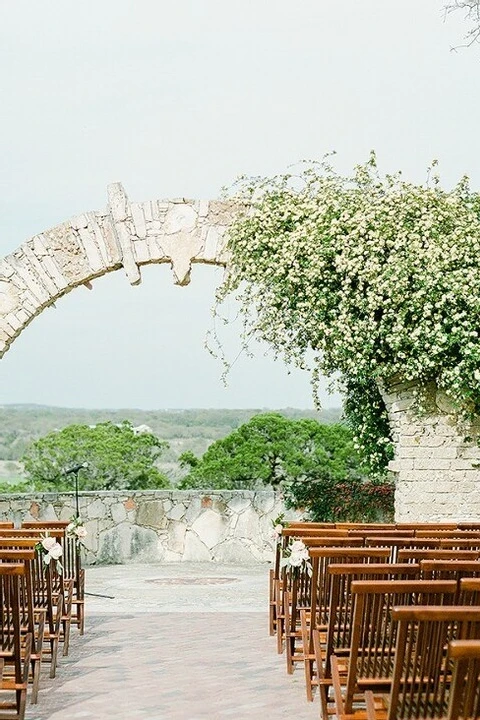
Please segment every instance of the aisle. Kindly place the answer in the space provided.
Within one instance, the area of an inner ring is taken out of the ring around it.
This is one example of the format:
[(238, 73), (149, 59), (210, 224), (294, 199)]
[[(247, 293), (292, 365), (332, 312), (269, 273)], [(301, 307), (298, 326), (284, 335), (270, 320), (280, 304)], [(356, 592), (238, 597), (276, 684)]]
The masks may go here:
[[(184, 608), (181, 612), (153, 612), (144, 607), (154, 599), (143, 595), (141, 578), (131, 614), (125, 613), (123, 606), (128, 601), (133, 575), (151, 575), (152, 565), (133, 570), (125, 567), (104, 569), (103, 585), (93, 583), (95, 589), (112, 587), (113, 578), (124, 579), (124, 597), (118, 597), (110, 613), (91, 609), (84, 638), (75, 637), (69, 657), (61, 659), (56, 680), (50, 681), (44, 675), (38, 708), (28, 707), (26, 718), (30, 720), (100, 720), (111, 718), (134, 720), (265, 720), (271, 717), (316, 720), (319, 714), (318, 703), (310, 704), (305, 701), (302, 667), (293, 677), (286, 675), (284, 657), (276, 655), (274, 639), (266, 634), (266, 612), (258, 612), (255, 587), (266, 577), (266, 568), (254, 572), (246, 584), (244, 570), (237, 573), (236, 592), (229, 591), (233, 606), (224, 611), (215, 611), (215, 587), (225, 606), (226, 585), (197, 585), (161, 587), (160, 596), (167, 591), (170, 606), (175, 603), (175, 592)], [(187, 593), (197, 608), (204, 593), (209, 612), (193, 611), (184, 605)], [(240, 602), (247, 602), (249, 586), (253, 612), (239, 612), (232, 609)], [(106, 601), (92, 599), (91, 606), (105, 608)], [(210, 566), (207, 578), (211, 579), (214, 571)], [(183, 566), (184, 574), (188, 577), (190, 570)], [(173, 576), (173, 567), (166, 574)], [(101, 569), (96, 567), (99, 579)]]

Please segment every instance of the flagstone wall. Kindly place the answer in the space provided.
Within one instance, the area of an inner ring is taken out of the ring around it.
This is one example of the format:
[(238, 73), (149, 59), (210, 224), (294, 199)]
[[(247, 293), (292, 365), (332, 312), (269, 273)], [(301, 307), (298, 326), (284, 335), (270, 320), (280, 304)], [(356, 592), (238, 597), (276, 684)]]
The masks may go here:
[[(272, 557), (272, 520), (285, 510), (280, 496), (268, 491), (219, 491), (206, 494), (192, 491), (112, 491), (108, 492), (84, 492), (79, 495), (80, 515), (85, 521), (88, 535), (85, 541), (85, 558), (87, 563), (120, 564), (134, 562), (216, 561), (226, 563), (248, 564), (269, 561)], [(75, 500), (71, 493), (46, 493), (22, 495), (0, 495), (0, 520), (14, 520), (18, 526), (23, 520), (68, 520), (75, 514)]]

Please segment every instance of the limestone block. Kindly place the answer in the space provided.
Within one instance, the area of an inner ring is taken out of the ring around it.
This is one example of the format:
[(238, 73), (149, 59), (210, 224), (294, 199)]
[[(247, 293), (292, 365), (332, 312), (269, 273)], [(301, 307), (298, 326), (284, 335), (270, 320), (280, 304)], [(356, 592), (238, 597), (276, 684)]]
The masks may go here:
[(99, 543), (99, 525), (98, 520), (90, 520), (85, 522), (85, 527), (87, 532), (87, 536), (82, 540), (83, 545), (86, 549), (94, 554), (98, 553)]
[(191, 530), (187, 530), (185, 536), (185, 541), (184, 552), (182, 557), (182, 561), (186, 561), (207, 562), (212, 560), (213, 556), (197, 535), (196, 533)]
[[(404, 471), (413, 470), (414, 465), (414, 461), (410, 459), (403, 460), (394, 460), (390, 461), (388, 465), (388, 469), (392, 472), (400, 472)], [(417, 468), (420, 469), (422, 468)]]
[[(275, 493), (271, 492), (257, 492), (254, 497), (253, 501), (253, 505), (256, 510), (261, 513), (269, 514), (273, 513), (274, 508), (276, 503), (276, 497)], [(279, 512), (275, 517), (278, 516)]]
[(240, 513), (247, 509), (251, 504), (251, 498), (241, 495), (237, 495), (228, 500), (228, 507), (235, 513)]
[(216, 545), (224, 539), (225, 521), (220, 514), (211, 509), (207, 509), (193, 522), (191, 529), (195, 532), (206, 547), (210, 549)]
[(146, 225), (145, 218), (142, 205), (138, 203), (131, 203), (131, 209), (132, 215), (135, 231), (137, 236), (142, 239), (146, 237)]
[(184, 516), (186, 511), (185, 504), (176, 502), (167, 513), (168, 518), (174, 520), (181, 520)]
[(136, 285), (140, 283), (141, 279), (140, 271), (135, 261), (132, 245), (131, 234), (127, 222), (130, 212), (129, 203), (123, 187), (120, 183), (113, 183), (107, 187), (110, 213), (112, 217), (114, 230), (122, 253), (122, 263), (128, 279), (132, 285)]
[(56, 520), (58, 519), (56, 514), (52, 503), (48, 503), (45, 507), (41, 508), (39, 517), (38, 519), (46, 521)]
[(137, 510), (136, 521), (138, 525), (146, 526), (158, 529), (166, 529), (168, 522), (164, 512), (163, 503), (159, 500), (154, 501), (144, 501), (139, 503)]
[[(436, 457), (429, 459), (418, 459), (414, 460), (414, 470), (449, 470), (451, 467), (451, 460), (445, 459), (438, 459)], [(399, 469), (406, 469), (408, 468), (402, 467)], [(408, 461), (400, 461), (403, 463)]]
[(105, 510), (105, 506), (103, 501), (99, 498), (90, 503), (87, 507), (86, 516), (89, 520), (90, 519), (100, 518), (104, 516)]
[(254, 538), (258, 537), (260, 534), (259, 518), (253, 507), (249, 507), (244, 512), (239, 515), (238, 521), (235, 530), (235, 537)]
[(42, 233), (46, 243), (50, 249), (61, 274), (68, 281), (70, 286), (83, 281), (91, 275), (91, 271), (83, 247), (80, 242), (78, 235), (69, 223), (64, 223)]
[(236, 564), (245, 564), (247, 565), (257, 563), (258, 560), (244, 542), (237, 538), (235, 539), (230, 539), (220, 544), (213, 549), (213, 557), (215, 561)]
[(194, 228), (197, 221), (197, 213), (191, 205), (181, 203), (183, 204), (176, 204), (167, 211), (164, 223), (164, 232), (168, 235), (190, 230)]
[(200, 496), (191, 496), (188, 501), (188, 505), (185, 514), (185, 520), (190, 526), (200, 514), (202, 512), (201, 501)]
[(100, 547), (97, 556), (98, 563), (113, 564), (132, 562), (153, 562), (161, 560), (162, 553), (159, 549), (157, 534), (153, 530), (131, 525), (127, 523), (122, 523), (104, 533), (100, 539)]
[(169, 525), (168, 532), (167, 548), (171, 552), (173, 552), (182, 556), (185, 549), (185, 539), (187, 528), (186, 524), (181, 522), (173, 522)]
[(123, 503), (121, 502), (112, 504), (110, 510), (113, 521), (117, 524), (124, 522), (127, 518), (127, 513)]

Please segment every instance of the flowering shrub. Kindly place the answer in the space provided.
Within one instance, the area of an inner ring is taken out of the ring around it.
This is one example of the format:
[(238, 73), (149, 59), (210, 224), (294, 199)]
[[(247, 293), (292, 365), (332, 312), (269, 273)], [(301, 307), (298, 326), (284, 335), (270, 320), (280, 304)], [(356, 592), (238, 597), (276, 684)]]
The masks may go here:
[(382, 471), (393, 454), (387, 419), (377, 383), (398, 375), (421, 384), (434, 380), (468, 419), (480, 414), (480, 194), (471, 191), (465, 177), (451, 191), (443, 190), (431, 171), (425, 185), (415, 185), (401, 179), (401, 174), (380, 176), (373, 153), (367, 163), (356, 168), (352, 177), (342, 177), (327, 162), (307, 166), (297, 175), (287, 174), (268, 179), (240, 180), (235, 193), (242, 211), (229, 230), (228, 247), (231, 258), (228, 275), (218, 294), (219, 303), (232, 293), (242, 301), (245, 343), (253, 334), (266, 341), (289, 361), (306, 368), (310, 352), (314, 350), (313, 377), (338, 375), (346, 396), (345, 413), (355, 432), (356, 442), (374, 471)]

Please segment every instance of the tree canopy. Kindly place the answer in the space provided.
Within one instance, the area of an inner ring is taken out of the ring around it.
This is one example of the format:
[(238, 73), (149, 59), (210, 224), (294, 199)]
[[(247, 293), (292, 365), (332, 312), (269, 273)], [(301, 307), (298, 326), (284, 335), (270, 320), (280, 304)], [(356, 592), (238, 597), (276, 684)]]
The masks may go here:
[(354, 446), (352, 431), (342, 423), (323, 425), (311, 419), (292, 420), (275, 413), (267, 413), (256, 416), (226, 437), (212, 444), (200, 459), (190, 452), (184, 453), (181, 459), (190, 472), (182, 483), (181, 488), (225, 489), (253, 489), (268, 486), (281, 488), (287, 507), (305, 509), (313, 520), (369, 520), (391, 516), (393, 507), (393, 484), (386, 482), (371, 483), (365, 476), (365, 469)]
[(472, 191), (465, 177), (450, 192), (441, 188), (433, 164), (425, 186), (405, 182), (400, 174), (381, 176), (373, 153), (367, 163), (357, 167), (351, 178), (339, 175), (327, 161), (307, 165), (299, 173), (242, 181), (235, 191), (239, 206), (245, 208), (228, 232), (229, 273), (218, 295), (219, 303), (232, 293), (241, 301), (245, 325), (244, 338), (259, 337), (289, 361), (305, 368), (314, 352), (313, 374), (339, 378), (346, 397), (345, 413), (355, 432), (356, 441), (373, 469), (382, 472), (392, 455), (388, 420), (378, 384), (399, 375), (422, 386), (433, 380), (468, 418), (480, 415), (480, 194)]
[(27, 476), (36, 489), (63, 491), (72, 490), (72, 479), (65, 474), (66, 469), (85, 462), (89, 465), (79, 473), (79, 488), (85, 490), (142, 489), (164, 488), (169, 486), (169, 481), (154, 464), (168, 445), (150, 432), (140, 432), (127, 421), (117, 424), (106, 422), (91, 426), (74, 424), (50, 433), (31, 444), (22, 458)]
[(207, 450), (200, 460), (191, 453), (184, 453), (180, 460), (191, 470), (182, 483), (182, 487), (249, 489), (265, 486), (276, 487), (294, 478), (310, 476), (312, 469), (322, 465), (328, 465), (334, 475), (343, 477), (346, 467), (359, 465), (359, 459), (353, 446), (351, 432), (342, 424), (324, 425), (310, 419), (292, 420), (275, 413), (264, 413), (256, 416), (226, 437), (215, 442)]

